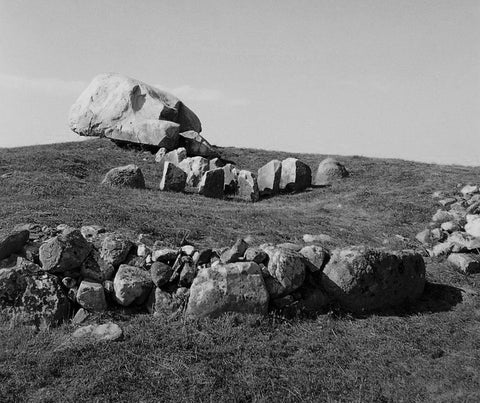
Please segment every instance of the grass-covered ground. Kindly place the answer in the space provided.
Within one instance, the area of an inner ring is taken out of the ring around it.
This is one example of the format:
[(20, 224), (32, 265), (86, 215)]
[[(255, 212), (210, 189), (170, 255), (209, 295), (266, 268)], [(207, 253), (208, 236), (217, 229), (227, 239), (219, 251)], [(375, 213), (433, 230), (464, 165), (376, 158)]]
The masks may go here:
[[(73, 343), (68, 337), (74, 327), (67, 325), (41, 333), (6, 323), (0, 325), (0, 401), (391, 401), (480, 401), (480, 275), (466, 276), (455, 272), (442, 261), (427, 259), (428, 284), (422, 301), (406, 311), (358, 318), (333, 313), (315, 318), (292, 319), (227, 316), (218, 320), (193, 323), (157, 319), (144, 315), (128, 318), (115, 313), (114, 318), (125, 330), (125, 340), (110, 344)], [(352, 174), (349, 178), (329, 188), (314, 189), (305, 193), (279, 196), (253, 204), (236, 201), (207, 199), (197, 195), (159, 192), (160, 170), (150, 153), (121, 149), (104, 139), (85, 142), (0, 150), (0, 235), (7, 234), (17, 223), (34, 222), (50, 226), (65, 223), (76, 226), (99, 223), (109, 229), (152, 234), (167, 244), (176, 244), (187, 232), (191, 241), (200, 246), (229, 246), (237, 237), (251, 235), (256, 243), (299, 241), (305, 233), (325, 233), (334, 237), (330, 247), (352, 244), (364, 244), (397, 248), (415, 246), (414, 235), (427, 224), (436, 207), (431, 195), (434, 190), (454, 191), (458, 183), (480, 182), (480, 169), (358, 157), (340, 157)], [(249, 149), (224, 148), (221, 153), (240, 167), (254, 171), (269, 160), (295, 156), (315, 168), (324, 156), (309, 154), (300, 155)], [(149, 190), (113, 190), (98, 185), (109, 168), (134, 162), (143, 169)]]

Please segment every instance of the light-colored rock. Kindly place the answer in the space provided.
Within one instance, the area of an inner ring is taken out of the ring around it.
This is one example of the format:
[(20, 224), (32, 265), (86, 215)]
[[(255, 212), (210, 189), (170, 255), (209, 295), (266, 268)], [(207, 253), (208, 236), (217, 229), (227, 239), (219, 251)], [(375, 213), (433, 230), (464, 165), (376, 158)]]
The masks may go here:
[(80, 269), (80, 273), (83, 278), (93, 280), (96, 282), (102, 282), (105, 280), (109, 280), (113, 279), (115, 269), (113, 265), (105, 261), (101, 256), (100, 251), (94, 249), (82, 264)]
[(324, 267), (327, 263), (329, 259), (329, 254), (327, 250), (321, 246), (314, 245), (310, 245), (302, 248), (299, 253), (306, 258), (307, 262), (307, 267), (309, 271), (314, 273), (322, 271)]
[(100, 257), (106, 262), (114, 266), (115, 267), (124, 262), (133, 246), (133, 243), (123, 235), (114, 233), (108, 235), (104, 238), (102, 243)]
[(185, 132), (181, 132), (179, 136), (180, 136), (180, 143), (184, 145), (188, 156), (199, 156), (207, 158), (215, 158), (220, 156), (218, 152), (213, 148), (211, 144), (198, 133), (194, 131), (189, 131)]
[(97, 225), (86, 225), (88, 226), (83, 226), (81, 227), (80, 231), (82, 235), (86, 240), (90, 242), (95, 242), (93, 241), (97, 240), (100, 235), (101, 234), (105, 233), (105, 228), (101, 226)]
[(461, 227), (457, 222), (453, 221), (448, 221), (441, 224), (441, 229), (445, 231), (450, 233), (453, 232), (458, 231), (462, 228)]
[(456, 269), (466, 274), (476, 273), (480, 272), (480, 257), (475, 254), (457, 253), (453, 253), (448, 256), (448, 262), (452, 264)]
[(258, 264), (265, 263), (268, 258), (268, 256), (266, 252), (260, 248), (256, 247), (249, 247), (245, 252), (244, 257), (246, 261), (252, 261)]
[(420, 231), (415, 237), (419, 242), (425, 245), (430, 245), (432, 242), (432, 236), (431, 231), (430, 229), (427, 229)]
[(191, 157), (187, 158), (177, 165), (181, 169), (187, 174), (186, 185), (191, 188), (197, 188), (205, 172), (209, 171), (209, 163), (207, 159), (199, 156), (195, 157)]
[(89, 281), (83, 280), (78, 288), (76, 299), (80, 306), (92, 312), (101, 312), (107, 309), (107, 305), (104, 290), (102, 284)]
[(86, 321), (90, 315), (88, 311), (83, 308), (80, 308), (76, 313), (73, 319), (72, 320), (72, 324), (80, 324)]
[(61, 234), (49, 240), (42, 244), (39, 250), (39, 257), (43, 270), (47, 272), (57, 274), (74, 271), (79, 271), (82, 264), (92, 250), (92, 245), (86, 241), (79, 230), (73, 229), (69, 229)]
[(441, 191), (436, 191), (432, 193), (432, 198), (438, 199), (445, 198), (446, 196), (445, 192)]
[(137, 256), (141, 257), (145, 257), (150, 254), (151, 254), (151, 251), (149, 247), (142, 243), (138, 245), (137, 246)]
[(222, 253), (220, 258), (221, 262), (225, 264), (237, 262), (239, 261), (239, 259), (243, 257), (248, 247), (248, 244), (242, 239), (238, 239), (232, 247), (227, 250), (223, 253)]
[(267, 288), (271, 298), (280, 298), (293, 292), (299, 288), (304, 282), (306, 273), (306, 265), (305, 258), (298, 252), (284, 248), (272, 247), (268, 247), (263, 250), (268, 254), (269, 258), (267, 269), (268, 272), (274, 281), (269, 283), (266, 282)]
[(15, 232), (4, 238), (0, 240), (0, 260), (4, 259), (15, 253), (19, 252), (28, 241), (30, 234), (28, 230), (23, 230), (21, 231)]
[(149, 272), (134, 266), (121, 265), (118, 270), (115, 276), (114, 281), (115, 298), (118, 303), (123, 306), (128, 306), (134, 303), (140, 306), (147, 299), (153, 286), (153, 283)]
[(457, 202), (457, 199), (452, 197), (451, 198), (447, 198), (439, 200), (438, 203), (440, 205), (446, 208), (450, 207), (453, 204)]
[(480, 219), (473, 219), (465, 225), (465, 231), (466, 233), (475, 237), (480, 237)]
[(479, 192), (479, 187), (476, 185), (465, 185), (460, 191), (461, 194), (465, 196), (467, 195), (471, 195)]
[(303, 241), (306, 243), (320, 243), (320, 244), (332, 242), (333, 240), (331, 236), (326, 234), (318, 234), (314, 235), (310, 234), (304, 234), (303, 237)]
[(181, 251), (184, 255), (192, 257), (194, 254), (196, 250), (196, 248), (192, 245), (185, 245), (181, 247)]
[(240, 198), (247, 201), (256, 202), (260, 199), (260, 195), (256, 176), (252, 172), (245, 170), (241, 170), (238, 174), (236, 195)]
[(175, 261), (179, 253), (179, 250), (175, 249), (167, 248), (161, 248), (163, 249), (158, 249), (153, 251), (152, 254), (152, 259), (153, 261), (157, 261), (167, 263)]
[(282, 162), (278, 160), (273, 160), (262, 166), (258, 171), (257, 179), (260, 195), (273, 195), (279, 193), (280, 189), (280, 183), (282, 167)]
[(224, 171), (221, 167), (216, 169), (207, 171), (203, 176), (199, 184), (199, 194), (211, 198), (223, 198), (224, 194)]
[(177, 147), (179, 138), (178, 133), (189, 130), (201, 131), (201, 125), (198, 117), (177, 98), (166, 92), (137, 80), (114, 73), (97, 75), (90, 84), (82, 93), (70, 110), (69, 117), (69, 125), (73, 131), (82, 136), (98, 136), (117, 140), (168, 148), (170, 150)]
[(331, 184), (335, 181), (350, 176), (344, 165), (338, 161), (332, 158), (327, 158), (321, 161), (317, 169), (313, 182), (313, 186), (326, 186)]
[(446, 211), (441, 209), (438, 209), (436, 213), (432, 216), (432, 221), (440, 224), (445, 222), (454, 220), (454, 215), (449, 212)]
[(240, 171), (231, 164), (227, 164), (223, 167), (224, 173), (224, 192), (227, 194), (235, 194), (237, 190), (238, 186), (238, 176)]
[(280, 188), (281, 191), (292, 192), (296, 192), (304, 190), (311, 186), (312, 180), (312, 175), (310, 167), (304, 163), (295, 158), (288, 158), (282, 161)]
[(267, 314), (269, 298), (261, 272), (260, 268), (255, 262), (244, 262), (224, 265), (219, 264), (215, 267), (211, 267), (200, 270), (190, 289), (190, 295), (186, 312), (187, 317), (195, 318), (208, 317), (217, 317), (226, 312), (234, 312), (254, 314)]
[(165, 191), (173, 191), (180, 192), (184, 191), (186, 184), (187, 178), (187, 174), (181, 169), (177, 166), (171, 162), (166, 161), (164, 165), (162, 178), (160, 184), (160, 190)]
[(121, 340), (123, 336), (123, 330), (117, 324), (110, 322), (103, 324), (99, 325), (97, 324), (93, 325), (89, 325), (81, 327), (74, 331), (72, 335), (73, 338), (92, 339), (98, 341), (114, 341)]
[(413, 301), (423, 293), (425, 282), (425, 263), (419, 254), (407, 251), (401, 252), (390, 252), (359, 247), (350, 247), (333, 251), (329, 262), (323, 271), (322, 284), (327, 293), (337, 300), (344, 308), (353, 312), (371, 311), (400, 305), (406, 302)]
[(181, 147), (166, 153), (162, 153), (160, 150), (166, 150), (163, 148), (158, 151), (155, 157), (155, 161), (163, 165), (164, 165), (165, 162), (170, 162), (175, 165), (177, 165), (186, 158), (187, 158), (187, 153), (185, 148)]
[(133, 164), (128, 165), (114, 168), (107, 172), (102, 182), (102, 185), (106, 185), (114, 187), (119, 187), (136, 188), (141, 189), (145, 188), (145, 181), (141, 169), (137, 166)]

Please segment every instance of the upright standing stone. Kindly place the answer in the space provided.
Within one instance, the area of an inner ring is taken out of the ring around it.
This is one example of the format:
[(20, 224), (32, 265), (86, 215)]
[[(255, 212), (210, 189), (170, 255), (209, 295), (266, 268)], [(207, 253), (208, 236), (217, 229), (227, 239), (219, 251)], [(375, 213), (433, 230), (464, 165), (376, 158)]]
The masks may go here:
[(189, 188), (198, 188), (198, 186), (204, 173), (209, 170), (209, 161), (205, 158), (199, 156), (187, 158), (180, 163), (179, 163), (178, 167), (184, 171), (187, 175), (186, 184)]
[(309, 166), (295, 158), (288, 158), (282, 161), (281, 175), (280, 186), (280, 190), (284, 191), (289, 192), (295, 191), (296, 192), (304, 190), (311, 185), (311, 170)]
[(155, 159), (155, 161), (161, 164), (163, 164), (168, 161), (169, 162), (174, 163), (172, 164), (177, 165), (187, 157), (186, 149), (182, 147), (181, 147), (167, 153), (163, 155), (158, 152), (157, 153)]
[(238, 175), (238, 181), (237, 196), (242, 199), (248, 201), (255, 202), (259, 200), (260, 196), (258, 186), (257, 179), (255, 175), (249, 171), (245, 170), (241, 170)]
[(160, 190), (167, 191), (171, 191), (182, 192), (185, 188), (187, 178), (187, 174), (181, 169), (171, 162), (165, 162), (163, 172), (162, 178), (160, 184)]
[(282, 167), (282, 163), (278, 160), (272, 160), (258, 170), (258, 177), (257, 179), (258, 183), (259, 191), (261, 195), (270, 195), (277, 194), (280, 189), (280, 183)]
[(224, 192), (224, 170), (221, 168), (211, 170), (207, 171), (203, 176), (199, 185), (199, 194), (203, 195), (210, 198), (223, 198)]
[(223, 167), (224, 173), (224, 192), (227, 194), (233, 194), (237, 191), (238, 185), (238, 177), (239, 173), (238, 169), (233, 166), (231, 163), (227, 164)]

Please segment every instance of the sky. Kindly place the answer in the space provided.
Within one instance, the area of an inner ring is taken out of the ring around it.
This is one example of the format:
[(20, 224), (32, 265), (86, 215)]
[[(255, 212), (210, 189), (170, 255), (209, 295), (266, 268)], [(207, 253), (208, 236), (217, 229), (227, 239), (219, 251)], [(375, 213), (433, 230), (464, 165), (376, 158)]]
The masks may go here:
[(188, 0), (162, 1), (92, 0), (26, 1), (0, 0), (0, 147), (8, 147), (80, 140), (79, 136), (69, 130), (67, 122), (69, 108), (95, 75), (105, 72), (117, 72), (172, 91), (197, 114), (202, 122), (204, 137), (215, 145), (259, 148), (295, 152), (397, 158), (429, 162), (480, 165), (480, 0), (253, 0)]

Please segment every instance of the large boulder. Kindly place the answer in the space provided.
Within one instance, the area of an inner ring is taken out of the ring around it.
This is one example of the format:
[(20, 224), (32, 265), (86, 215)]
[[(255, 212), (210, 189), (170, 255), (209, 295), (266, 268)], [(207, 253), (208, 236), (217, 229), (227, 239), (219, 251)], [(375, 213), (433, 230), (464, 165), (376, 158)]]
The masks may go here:
[(128, 165), (114, 168), (107, 172), (101, 184), (116, 187), (122, 187), (137, 188), (141, 189), (145, 188), (145, 182), (143, 174), (140, 168), (133, 164)]
[(203, 175), (199, 185), (199, 194), (211, 198), (223, 198), (224, 194), (224, 171), (221, 167), (216, 169), (210, 170)]
[(280, 183), (282, 168), (282, 162), (278, 160), (272, 160), (260, 168), (259, 167), (257, 179), (259, 190), (261, 195), (270, 195), (277, 194), (280, 189)]
[(171, 191), (180, 192), (184, 191), (186, 184), (187, 177), (187, 173), (171, 162), (165, 161), (164, 165), (162, 177), (160, 184), (160, 190), (167, 191)]
[(186, 184), (189, 188), (198, 188), (198, 187), (203, 176), (209, 169), (209, 160), (200, 156), (196, 157), (187, 158), (178, 164), (178, 167), (184, 171), (187, 175)]
[(57, 325), (67, 318), (70, 310), (70, 304), (68, 299), (62, 289), (60, 280), (55, 276), (44, 274), (38, 274), (25, 277), (25, 291), (23, 294), (20, 305), (17, 309), (21, 321), (35, 326), (42, 329)]
[(147, 299), (153, 286), (153, 283), (149, 272), (135, 266), (121, 265), (118, 270), (115, 276), (114, 283), (115, 298), (118, 303), (123, 306), (128, 306), (133, 303), (140, 305)]
[(189, 131), (180, 133), (180, 144), (184, 146), (186, 150), (188, 156), (201, 156), (210, 159), (219, 157), (220, 155), (210, 144), (207, 140), (203, 138), (200, 134), (194, 131)]
[(313, 181), (313, 186), (325, 186), (329, 185), (335, 181), (343, 178), (348, 176), (349, 174), (344, 165), (343, 165), (338, 161), (332, 158), (327, 158), (320, 162), (315, 177)]
[(397, 252), (390, 252), (383, 250), (377, 250), (364, 247), (349, 247), (347, 248), (334, 250), (330, 259), (323, 272), (322, 283), (325, 289), (341, 306), (350, 311), (356, 313), (383, 309), (400, 305), (404, 303), (413, 301), (423, 293), (425, 282), (425, 264), (421, 255), (409, 251)]
[(179, 133), (190, 130), (201, 132), (201, 124), (197, 116), (190, 110), (176, 97), (164, 91), (134, 79), (119, 74), (109, 73), (96, 76), (70, 109), (69, 118), (69, 125), (73, 131), (82, 136), (95, 136), (106, 137), (117, 141), (137, 143), (158, 147), (164, 147), (170, 150), (177, 147), (179, 139)]
[(267, 270), (271, 278), (267, 283), (267, 288), (271, 298), (278, 298), (289, 294), (301, 287), (304, 282), (306, 274), (306, 261), (303, 255), (298, 252), (286, 248), (268, 247), (263, 250), (269, 255), (269, 260)]
[(80, 231), (72, 228), (68, 228), (59, 235), (49, 240), (42, 244), (39, 250), (39, 257), (43, 270), (55, 274), (60, 274), (75, 271), (79, 272), (82, 264), (86, 259), (92, 250), (92, 244), (85, 240)]
[(252, 172), (245, 170), (241, 170), (238, 175), (237, 184), (236, 194), (239, 198), (247, 201), (256, 202), (260, 199), (260, 195), (256, 176)]
[(296, 192), (304, 190), (311, 186), (312, 175), (310, 167), (304, 163), (295, 158), (287, 158), (282, 161), (280, 185), (280, 190), (288, 192)]
[(15, 232), (4, 238), (0, 240), (0, 261), (6, 258), (12, 254), (20, 251), (27, 242), (28, 242), (30, 234), (28, 230), (20, 230), (22, 231)]
[(192, 284), (186, 312), (187, 316), (192, 318), (211, 317), (217, 317), (226, 312), (234, 312), (256, 314), (267, 314), (269, 297), (262, 276), (260, 267), (255, 262), (242, 262), (223, 265), (201, 269)]

